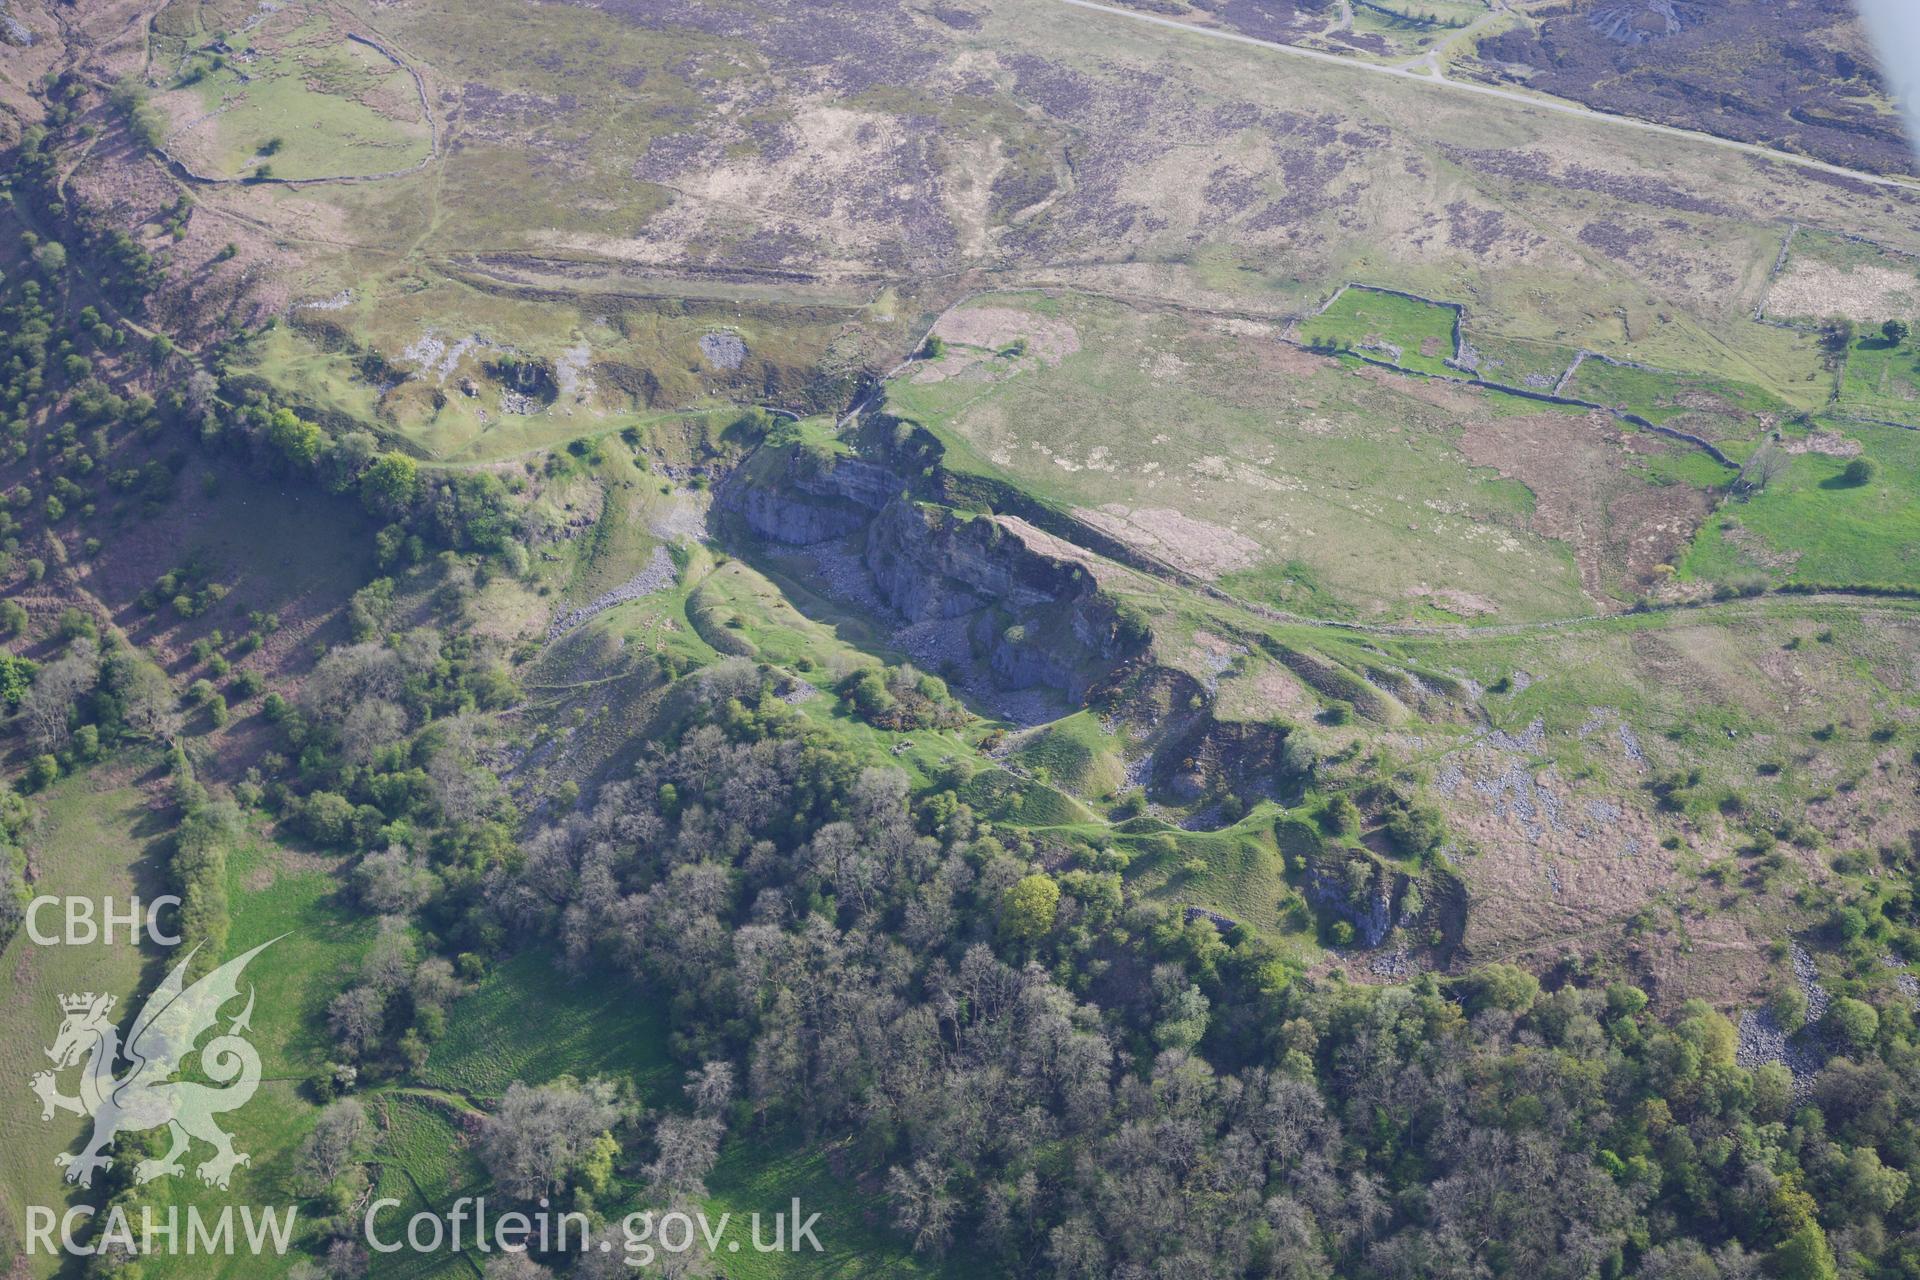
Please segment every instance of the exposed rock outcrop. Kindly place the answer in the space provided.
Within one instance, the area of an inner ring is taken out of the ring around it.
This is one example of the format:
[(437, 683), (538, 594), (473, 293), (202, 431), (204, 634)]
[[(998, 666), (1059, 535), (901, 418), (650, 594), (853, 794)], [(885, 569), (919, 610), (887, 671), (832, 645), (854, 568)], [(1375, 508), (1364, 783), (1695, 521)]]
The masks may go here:
[(901, 478), (888, 469), (848, 455), (823, 453), (795, 444), (777, 451), (777, 456), (763, 460), (744, 483), (730, 486), (720, 499), (740, 512), (755, 535), (786, 545), (803, 546), (843, 537), (863, 527), (904, 488)]
[(967, 517), (900, 498), (885, 506), (867, 528), (864, 562), (882, 599), (908, 623), (943, 619), (965, 624), (974, 654), (985, 662), (1001, 685), (1008, 688), (1050, 687), (1078, 700), (1096, 679), (1146, 645), (1146, 630), (1124, 616), (1084, 564), (1061, 559), (1038, 546), (1018, 523), (988, 516)]
[(1144, 651), (1148, 632), (1100, 589), (1096, 574), (1077, 550), (1012, 517), (965, 515), (914, 500), (910, 478), (893, 469), (855, 456), (796, 444), (768, 450), (729, 480), (717, 499), (723, 509), (737, 513), (754, 535), (787, 546), (804, 546), (858, 535), (858, 562), (872, 583), (874, 596), (907, 626), (945, 622), (966, 639), (969, 654), (1003, 689), (1053, 688), (1075, 699), (1126, 658)]

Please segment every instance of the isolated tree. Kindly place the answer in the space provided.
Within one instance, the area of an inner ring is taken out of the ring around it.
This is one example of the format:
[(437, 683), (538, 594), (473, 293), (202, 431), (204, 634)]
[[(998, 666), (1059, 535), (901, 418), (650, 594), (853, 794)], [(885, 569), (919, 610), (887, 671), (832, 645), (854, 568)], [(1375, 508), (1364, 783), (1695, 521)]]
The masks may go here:
[(1882, 332), (1886, 340), (1890, 345), (1897, 346), (1905, 342), (1909, 335), (1910, 331), (1909, 325), (1902, 319), (1889, 319), (1882, 325)]
[(1750, 456), (1732, 485), (1735, 492), (1750, 496), (1761, 492), (1787, 468), (1791, 459), (1770, 439), (1761, 444)]
[(1809, 1221), (1788, 1237), (1774, 1252), (1769, 1260), (1771, 1272), (1783, 1280), (1834, 1280), (1838, 1273), (1834, 1256), (1824, 1233), (1817, 1223)]
[(315, 714), (329, 721), (342, 721), (354, 707), (375, 700), (388, 701), (399, 696), (406, 675), (397, 653), (379, 644), (359, 644), (329, 650), (307, 679), (301, 691), (301, 702)]
[(1808, 1004), (1805, 996), (1796, 983), (1786, 982), (1774, 993), (1767, 1004), (1780, 1028), (1790, 1034), (1805, 1025)]
[(410, 980), (408, 990), (417, 1017), (437, 1013), (443, 1013), (462, 992), (462, 986), (456, 977), (451, 963), (442, 957), (427, 958), (416, 967)]
[(178, 727), (173, 688), (161, 668), (136, 649), (124, 646), (103, 663), (102, 681), (119, 701), (122, 722), (133, 734), (158, 739), (170, 738)]
[(406, 513), (414, 500), (418, 484), (418, 469), (412, 458), (396, 453), (383, 453), (360, 474), (359, 487), (362, 502), (373, 513), (391, 518)]
[(188, 377), (184, 393), (185, 404), (189, 412), (196, 417), (201, 416), (212, 410), (217, 402), (219, 390), (219, 381), (205, 370), (197, 368)]
[(361, 970), (362, 984), (380, 994), (383, 999), (407, 986), (411, 981), (417, 961), (416, 944), (404, 920), (400, 917), (388, 916), (381, 919), (379, 932), (362, 961)]
[(431, 794), (443, 818), (450, 823), (467, 824), (477, 821), (493, 810), (502, 801), (503, 791), (497, 774), (479, 766), (476, 759), (484, 729), (478, 716), (461, 716), (436, 722), (437, 740), (425, 765)]
[(717, 1115), (725, 1109), (732, 1098), (734, 1089), (734, 1072), (731, 1063), (717, 1060), (705, 1063), (700, 1069), (687, 1074), (685, 1092), (699, 1115)]
[(1296, 726), (1287, 731), (1280, 754), (1280, 763), (1283, 773), (1290, 778), (1299, 779), (1310, 778), (1318, 768), (1323, 754), (1320, 742), (1306, 729)]
[(1853, 319), (1842, 316), (1833, 316), (1824, 321), (1821, 327), (1821, 336), (1823, 344), (1830, 354), (1843, 355), (1854, 341), (1856, 330)]
[(1794, 1080), (1791, 1071), (1781, 1063), (1762, 1063), (1753, 1073), (1754, 1110), (1756, 1115), (1764, 1120), (1782, 1119), (1786, 1116), (1793, 1099)]
[(368, 761), (383, 748), (399, 740), (406, 733), (407, 717), (403, 708), (383, 699), (373, 699), (355, 704), (347, 713), (340, 727), (340, 743), (343, 756), (349, 763), (360, 764)]
[(46, 277), (53, 278), (64, 273), (68, 260), (67, 252), (61, 243), (49, 240), (41, 243), (32, 251), (33, 262)]
[(1474, 972), (1468, 980), (1472, 988), (1472, 1005), (1476, 1008), (1492, 1007), (1520, 1013), (1528, 1009), (1539, 995), (1539, 982), (1531, 973), (1512, 964), (1494, 962)]
[(1878, 475), (1878, 465), (1871, 457), (1859, 456), (1850, 460), (1842, 472), (1842, 481), (1848, 485), (1858, 487), (1871, 483)]
[(339, 436), (324, 450), (321, 459), (321, 478), (330, 492), (344, 493), (355, 485), (364, 471), (378, 455), (378, 439), (365, 431), (355, 431)]
[(349, 1238), (337, 1238), (328, 1245), (325, 1257), (326, 1274), (336, 1280), (359, 1280), (367, 1274), (369, 1267), (369, 1259), (365, 1247), (358, 1242)]
[(569, 1272), (570, 1280), (629, 1280), (637, 1274), (636, 1268), (632, 1267), (623, 1251), (617, 1248), (604, 1252), (591, 1250), (581, 1253)]
[(1351, 834), (1358, 829), (1361, 815), (1357, 805), (1345, 792), (1334, 794), (1323, 811), (1323, 822), (1329, 832), (1341, 835)]
[(1844, 1192), (1846, 1200), (1857, 1212), (1867, 1215), (1883, 1215), (1889, 1213), (1905, 1199), (1911, 1182), (1910, 1176), (1901, 1170), (1886, 1166), (1872, 1146), (1857, 1146), (1848, 1156)]
[(274, 411), (269, 420), (266, 432), (268, 440), (287, 461), (302, 470), (311, 467), (318, 458), (325, 443), (324, 433), (316, 426), (300, 418), (289, 409), (281, 408)]

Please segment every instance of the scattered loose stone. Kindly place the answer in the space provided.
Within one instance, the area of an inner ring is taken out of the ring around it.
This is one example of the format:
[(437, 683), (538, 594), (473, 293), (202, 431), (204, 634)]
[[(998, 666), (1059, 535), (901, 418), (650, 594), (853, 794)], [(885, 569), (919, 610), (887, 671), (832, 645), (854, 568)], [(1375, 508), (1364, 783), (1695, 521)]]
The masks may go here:
[(673, 585), (677, 575), (672, 559), (664, 546), (656, 546), (646, 565), (633, 578), (596, 598), (585, 606), (572, 610), (556, 619), (550, 627), (548, 635), (549, 642), (578, 627), (605, 610), (657, 592)]

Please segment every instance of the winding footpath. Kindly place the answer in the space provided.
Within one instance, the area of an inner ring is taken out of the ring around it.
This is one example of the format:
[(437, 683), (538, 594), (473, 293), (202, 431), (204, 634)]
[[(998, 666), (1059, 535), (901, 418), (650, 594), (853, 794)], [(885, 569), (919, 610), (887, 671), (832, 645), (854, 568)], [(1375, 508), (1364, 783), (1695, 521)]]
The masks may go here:
[(1264, 39), (1089, 0), (1058, 0), (1059, 3), (1179, 31), (1185, 34), (1250, 46), (1357, 71), (1504, 100), (1518, 105), (1713, 146), (1885, 188), (1920, 193), (1920, 181), (1857, 170), (1765, 146), (1597, 110), (1567, 101), (1450, 78), (1405, 67), (1364, 62), (1357, 58)]

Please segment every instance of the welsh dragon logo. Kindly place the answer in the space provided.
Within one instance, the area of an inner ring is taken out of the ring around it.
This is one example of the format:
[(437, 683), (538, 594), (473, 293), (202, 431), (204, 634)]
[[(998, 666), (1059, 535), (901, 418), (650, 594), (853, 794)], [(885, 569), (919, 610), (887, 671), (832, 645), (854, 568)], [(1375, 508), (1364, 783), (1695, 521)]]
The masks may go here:
[[(172, 1146), (162, 1158), (139, 1161), (134, 1170), (137, 1184), (184, 1172), (181, 1160), (195, 1138), (214, 1147), (216, 1155), (197, 1166), (201, 1181), (225, 1189), (235, 1168), (250, 1163), (250, 1157), (233, 1149), (232, 1138), (215, 1123), (215, 1117), (246, 1104), (261, 1083), (261, 1058), (242, 1033), (249, 1030), (255, 995), (249, 986), (245, 1007), (224, 1031), (197, 1049), (198, 1074), (213, 1083), (174, 1079), (205, 1033), (216, 1029), (222, 1008), (239, 996), (239, 979), (247, 964), (277, 938), (232, 959), (189, 986), (185, 978), (196, 948), (185, 956), (148, 999), (131, 1026), (124, 1047), (111, 1017), (115, 997), (88, 993), (60, 997), (64, 1018), (53, 1046), (46, 1051), (56, 1070), (36, 1073), (30, 1085), (43, 1104), (43, 1122), (62, 1111), (93, 1118), (93, 1131), (82, 1153), (55, 1156), (68, 1181), (89, 1188), (95, 1172), (112, 1166), (104, 1153), (118, 1134), (168, 1127)], [(59, 1093), (55, 1073), (84, 1063), (76, 1097)], [(131, 1065), (119, 1076), (115, 1068), (122, 1057)]]

